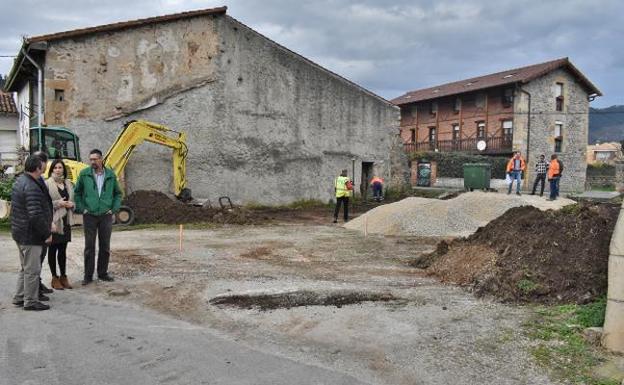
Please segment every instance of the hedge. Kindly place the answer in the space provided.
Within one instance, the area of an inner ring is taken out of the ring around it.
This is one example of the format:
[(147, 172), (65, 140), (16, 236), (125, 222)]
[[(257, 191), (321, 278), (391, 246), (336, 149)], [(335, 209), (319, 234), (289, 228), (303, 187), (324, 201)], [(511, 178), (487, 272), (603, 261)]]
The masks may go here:
[(610, 164), (604, 163), (587, 164), (587, 177), (596, 176), (615, 176), (615, 166)]
[(0, 176), (0, 199), (10, 201), (11, 197), (12, 189), (14, 181), (14, 178), (10, 177), (6, 177), (2, 176), (1, 178)]
[(459, 178), (463, 178), (463, 165), (467, 163), (489, 163), (491, 166), (492, 178), (499, 179), (504, 179), (506, 172), (506, 166), (509, 159), (506, 157), (502, 157), (475, 155), (463, 153), (443, 152), (417, 152), (412, 154), (412, 160), (419, 161), (435, 161), (437, 164), (437, 175), (440, 177)]

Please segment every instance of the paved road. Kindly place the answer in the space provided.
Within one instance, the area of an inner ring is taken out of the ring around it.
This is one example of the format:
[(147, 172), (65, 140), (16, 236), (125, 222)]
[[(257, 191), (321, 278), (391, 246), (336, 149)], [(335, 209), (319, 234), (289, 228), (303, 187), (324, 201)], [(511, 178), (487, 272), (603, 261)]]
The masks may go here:
[(151, 384), (316, 384), (364, 384), (355, 378), (327, 369), (306, 365), (273, 355), (253, 350), (242, 344), (224, 339), (205, 328), (177, 320), (127, 304), (100, 299), (80, 289), (51, 294), (51, 310), (42, 312), (26, 312), (9, 303), (17, 274), (0, 273), (0, 385), (26, 384), (30, 385)]

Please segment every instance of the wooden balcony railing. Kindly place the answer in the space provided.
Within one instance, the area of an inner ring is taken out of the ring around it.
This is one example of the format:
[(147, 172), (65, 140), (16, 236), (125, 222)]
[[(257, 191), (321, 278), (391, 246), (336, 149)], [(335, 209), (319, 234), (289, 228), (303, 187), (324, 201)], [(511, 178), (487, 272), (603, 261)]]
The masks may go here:
[[(404, 143), (404, 150), (409, 153), (413, 152), (428, 151), (451, 152), (480, 153), (487, 154), (506, 153), (512, 151), (512, 138), (507, 136), (500, 137), (474, 138), (452, 140), (440, 140), (433, 142), (422, 142)], [(476, 147), (479, 141), (484, 141), (486, 145), (485, 149), (481, 151)]]

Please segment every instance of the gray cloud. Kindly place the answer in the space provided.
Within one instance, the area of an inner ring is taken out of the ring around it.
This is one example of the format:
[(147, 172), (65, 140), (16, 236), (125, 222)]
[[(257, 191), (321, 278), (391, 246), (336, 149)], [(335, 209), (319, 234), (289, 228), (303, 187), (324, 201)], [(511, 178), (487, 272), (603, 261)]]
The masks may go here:
[[(584, 1), (578, 0), (527, 0), (523, 2), (508, 0), (491, 1), (483, 0), (393, 0), (325, 0), (294, 2), (283, 0), (235, 0), (227, 1), (171, 0), (106, 1), (21, 1), (9, 0), (0, 16), (0, 55), (15, 55), (23, 35), (29, 36), (181, 11), (227, 5), (230, 15), (285, 46), (387, 98), (392, 98), (410, 90), (567, 56), (606, 94), (592, 104), (598, 107), (624, 103), (624, 52), (621, 48), (624, 40), (624, 25), (619, 19), (624, 12), (624, 2), (617, 0)], [(0, 74), (10, 71), (12, 59), (0, 57)]]

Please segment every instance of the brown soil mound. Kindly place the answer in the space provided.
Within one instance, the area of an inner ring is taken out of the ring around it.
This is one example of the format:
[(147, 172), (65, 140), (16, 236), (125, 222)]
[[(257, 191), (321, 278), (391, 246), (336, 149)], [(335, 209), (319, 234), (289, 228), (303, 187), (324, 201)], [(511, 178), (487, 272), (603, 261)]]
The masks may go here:
[(606, 294), (607, 284), (607, 269), (610, 239), (619, 213), (619, 204), (574, 204), (558, 211), (542, 211), (530, 206), (513, 208), (469, 237), (456, 240), (414, 263), (428, 268), (428, 272), (444, 281), (470, 286), (477, 295), (493, 295), (505, 301), (552, 303), (584, 303)]
[(141, 190), (134, 192), (125, 199), (124, 204), (132, 208), (135, 213), (135, 224), (150, 223), (177, 224), (205, 222), (243, 224), (252, 222), (245, 211), (239, 208), (231, 210), (221, 210), (212, 208), (189, 205), (171, 198), (165, 194), (157, 191), (149, 191)]

